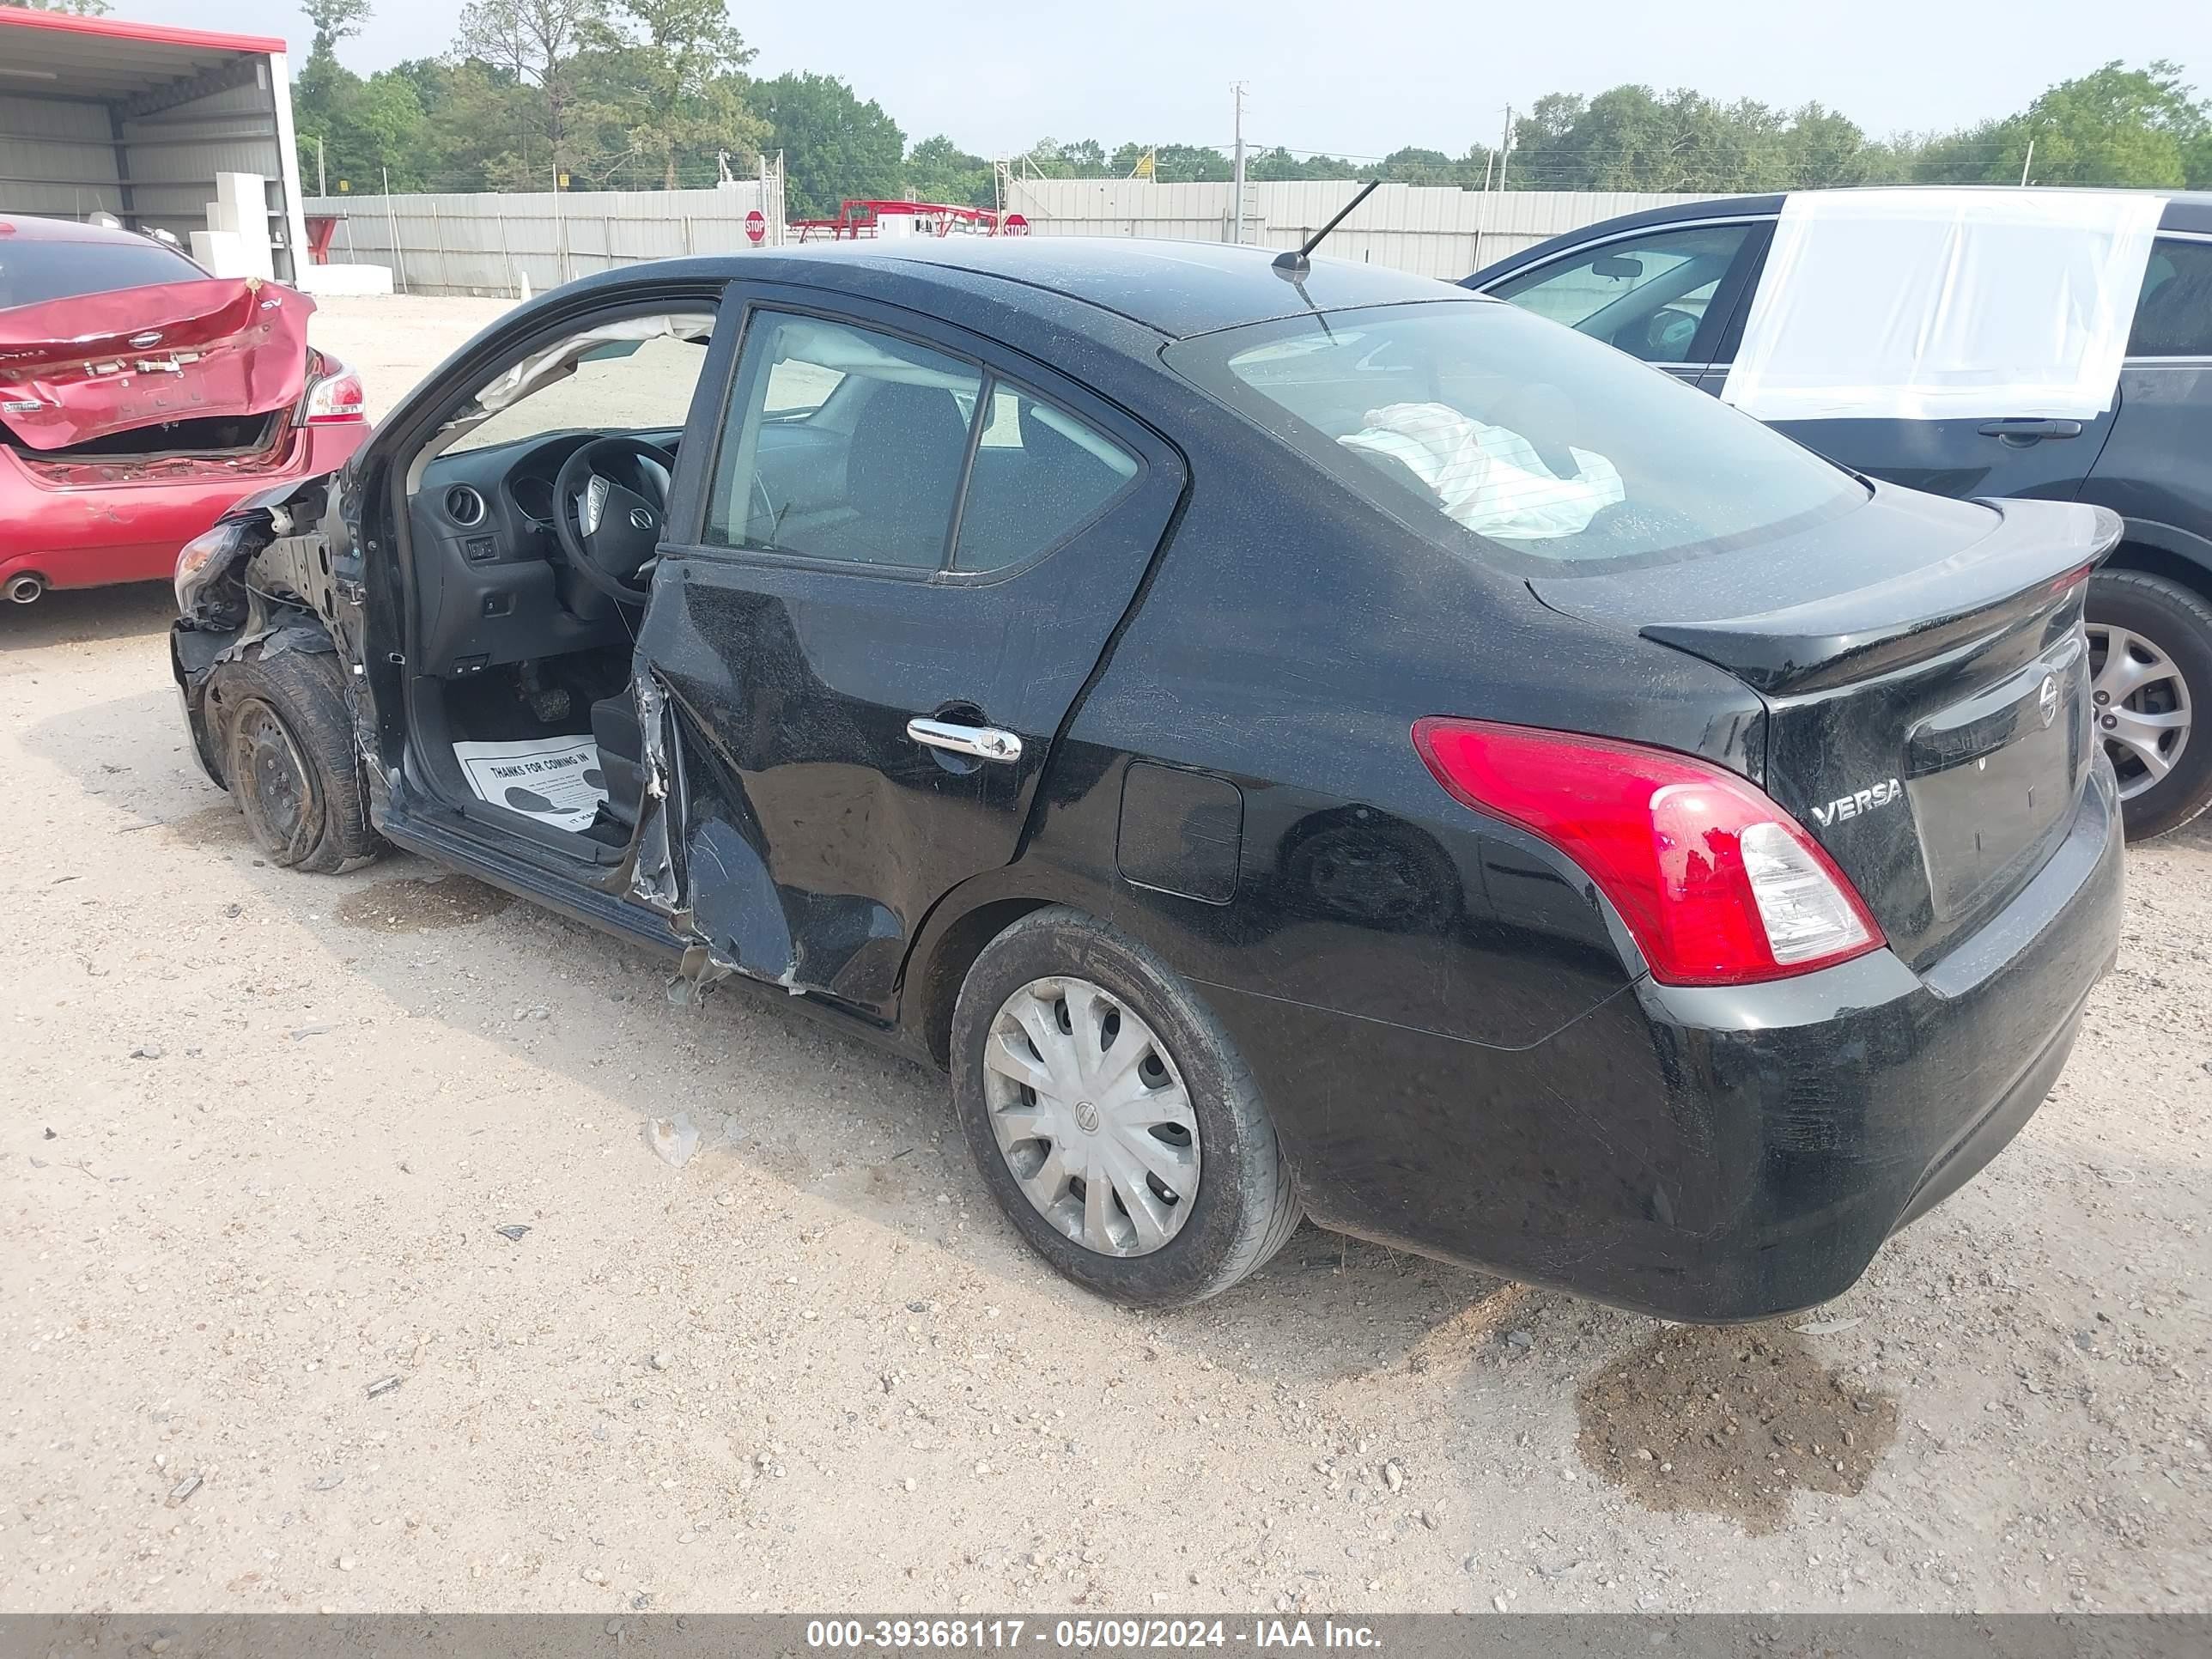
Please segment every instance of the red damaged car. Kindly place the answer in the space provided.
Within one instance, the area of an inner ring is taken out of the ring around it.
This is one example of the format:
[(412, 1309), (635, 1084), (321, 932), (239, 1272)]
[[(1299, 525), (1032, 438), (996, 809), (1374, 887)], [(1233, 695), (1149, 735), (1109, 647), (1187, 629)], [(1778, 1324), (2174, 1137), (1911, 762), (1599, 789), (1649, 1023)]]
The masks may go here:
[(338, 467), (368, 431), (359, 377), (306, 342), (312, 299), (271, 282), (216, 278), (164, 244), (114, 228), (0, 215), (0, 591), (19, 604), (34, 600), (47, 589), (171, 578), (178, 550), (245, 495)]

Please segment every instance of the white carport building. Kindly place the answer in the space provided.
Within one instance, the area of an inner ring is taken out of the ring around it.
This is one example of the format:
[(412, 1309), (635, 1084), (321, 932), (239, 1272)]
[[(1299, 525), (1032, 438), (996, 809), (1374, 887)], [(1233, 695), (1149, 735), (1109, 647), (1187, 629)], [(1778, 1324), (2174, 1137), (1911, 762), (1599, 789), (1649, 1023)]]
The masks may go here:
[(81, 220), (103, 210), (142, 231), (166, 230), (189, 248), (192, 231), (229, 228), (208, 222), (218, 174), (251, 173), (263, 179), (268, 236), (277, 279), (295, 282), (307, 256), (284, 40), (0, 6), (0, 212)]

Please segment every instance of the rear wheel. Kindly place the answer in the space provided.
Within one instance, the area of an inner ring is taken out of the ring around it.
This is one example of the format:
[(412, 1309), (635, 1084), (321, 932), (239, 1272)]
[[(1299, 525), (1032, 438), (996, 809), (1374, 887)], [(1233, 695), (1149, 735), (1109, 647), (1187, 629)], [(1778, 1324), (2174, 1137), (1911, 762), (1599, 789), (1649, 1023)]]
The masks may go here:
[(367, 862), (382, 845), (368, 823), (349, 717), (335, 656), (289, 651), (279, 656), (227, 665), (210, 688), (210, 704), (221, 723), (223, 775), (255, 841), (273, 864), (321, 873), (337, 872)]
[(2212, 732), (2193, 734), (2194, 714), (2200, 709), (2212, 713), (2212, 608), (2200, 594), (2164, 576), (2131, 570), (2100, 571), (2090, 580), (2086, 623), (2091, 653), (2093, 720), (2118, 777), (2127, 835), (2136, 840), (2166, 833), (2191, 821), (2212, 804)]
[(951, 1051), (954, 1098), (975, 1161), (1000, 1206), (1032, 1246), (1068, 1279), (1126, 1304), (1161, 1308), (1200, 1301), (1229, 1288), (1264, 1263), (1285, 1243), (1300, 1218), (1288, 1168), (1254, 1080), (1225, 1031), (1187, 985), (1153, 953), (1092, 917), (1057, 907), (1024, 916), (987, 946), (968, 974), (955, 1011)]

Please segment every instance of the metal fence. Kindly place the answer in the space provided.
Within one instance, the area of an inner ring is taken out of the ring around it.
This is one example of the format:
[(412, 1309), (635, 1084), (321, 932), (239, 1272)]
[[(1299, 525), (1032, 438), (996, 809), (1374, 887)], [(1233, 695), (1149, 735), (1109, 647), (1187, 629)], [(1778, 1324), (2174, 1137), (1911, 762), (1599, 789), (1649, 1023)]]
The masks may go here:
[(307, 199), (306, 215), (339, 216), (329, 257), (332, 264), (371, 264), (390, 268), (398, 291), (423, 294), (507, 295), (540, 291), (574, 278), (639, 261), (751, 248), (748, 216), (757, 213), (764, 246), (781, 243), (785, 226), (781, 178), (772, 173), (768, 177), (699, 190), (324, 197)]
[[(1501, 191), (1384, 184), (1329, 239), (1325, 250), (1333, 258), (1381, 264), (1451, 281), (1542, 240), (1618, 215), (1707, 197), (1637, 192)], [(1164, 237), (1214, 241), (1235, 240), (1235, 191), (1229, 183), (1162, 183), (1129, 179), (1041, 180), (1014, 178), (1009, 181), (1007, 207), (1023, 213), (1035, 234)], [(1243, 240), (1266, 247), (1295, 247), (1342, 208), (1358, 187), (1358, 181), (1247, 184)]]
[[(331, 260), (387, 265), (402, 292), (512, 295), (641, 259), (751, 249), (747, 215), (758, 212), (763, 246), (781, 246), (786, 236), (781, 177), (775, 174), (707, 190), (311, 198), (306, 213), (341, 215)], [(1703, 198), (1656, 193), (1498, 191), (1385, 184), (1328, 240), (1328, 254), (1453, 280), (1541, 240), (1622, 213)], [(1006, 209), (1023, 214), (1033, 234), (1158, 237), (1221, 242), (1234, 240), (1237, 228), (1233, 185), (1224, 183), (1168, 184), (1123, 179), (1035, 180), (1011, 179)], [(1294, 247), (1342, 207), (1359, 185), (1348, 181), (1249, 184), (1244, 196), (1243, 240), (1267, 247)]]

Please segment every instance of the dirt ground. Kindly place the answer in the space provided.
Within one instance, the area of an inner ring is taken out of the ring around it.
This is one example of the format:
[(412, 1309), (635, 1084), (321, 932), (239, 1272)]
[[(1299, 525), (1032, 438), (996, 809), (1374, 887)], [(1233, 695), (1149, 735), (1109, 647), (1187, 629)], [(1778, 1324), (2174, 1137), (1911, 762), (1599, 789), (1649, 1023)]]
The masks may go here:
[[(0, 890), (0, 1609), (2212, 1609), (2212, 1333), (2206, 1315), (2212, 1115), (2212, 830), (2134, 851), (2127, 939), (2054, 1098), (1980, 1179), (1882, 1250), (1861, 1285), (1813, 1316), (1748, 1330), (1675, 1328), (1306, 1231), (1255, 1280), (1194, 1313), (1141, 1318), (1091, 1300), (1042, 1268), (992, 1209), (946, 1110), (943, 1083), (746, 990), (674, 1006), (661, 965), (575, 926), (397, 854), (343, 878), (267, 868), (191, 755), (167, 669), (163, 591), (59, 594), (0, 617), (0, 778), (17, 845)], [(491, 301), (328, 302), (317, 334), (363, 368), (376, 409), (500, 307)], [(654, 1154), (647, 1122), (681, 1109), (702, 1130), (703, 1146), (680, 1171)]]

